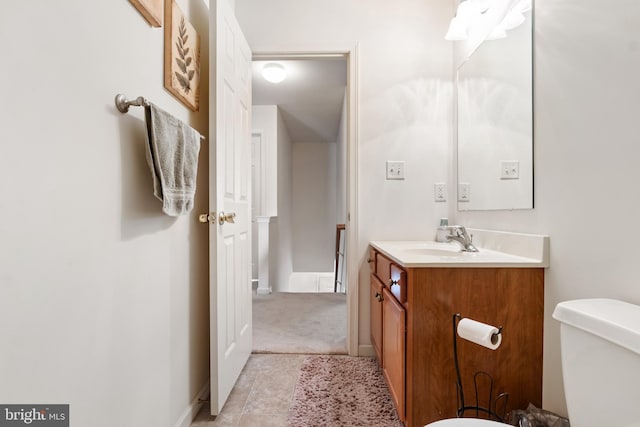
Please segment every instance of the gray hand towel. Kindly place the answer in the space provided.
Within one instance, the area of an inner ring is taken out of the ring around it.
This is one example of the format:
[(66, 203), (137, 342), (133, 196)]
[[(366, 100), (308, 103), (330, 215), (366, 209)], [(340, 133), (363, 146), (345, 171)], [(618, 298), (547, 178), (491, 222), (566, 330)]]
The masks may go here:
[(170, 216), (177, 216), (189, 213), (193, 208), (196, 183), (198, 156), (200, 148), (200, 134), (195, 130), (178, 119), (154, 105), (145, 106), (145, 114), (147, 130), (147, 161), (150, 168), (153, 180), (153, 192), (156, 197), (163, 202), (163, 212)]

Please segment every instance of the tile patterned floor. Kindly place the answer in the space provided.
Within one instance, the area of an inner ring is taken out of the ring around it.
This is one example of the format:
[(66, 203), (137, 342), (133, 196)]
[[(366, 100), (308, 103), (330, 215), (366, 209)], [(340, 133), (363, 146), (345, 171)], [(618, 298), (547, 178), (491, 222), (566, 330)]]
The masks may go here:
[(289, 407), (293, 398), (293, 393), (300, 367), (306, 355), (294, 354), (252, 354), (249, 359), (220, 414), (216, 418), (209, 415), (209, 406), (205, 405), (191, 425), (193, 427), (284, 427), (286, 423)]

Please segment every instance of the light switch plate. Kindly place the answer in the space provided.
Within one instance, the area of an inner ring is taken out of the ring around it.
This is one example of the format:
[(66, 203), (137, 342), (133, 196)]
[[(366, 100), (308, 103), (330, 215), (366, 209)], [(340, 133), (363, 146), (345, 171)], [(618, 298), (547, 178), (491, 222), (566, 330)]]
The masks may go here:
[(500, 163), (501, 179), (519, 179), (519, 161), (501, 161)]
[(446, 184), (444, 183), (435, 183), (434, 186), (434, 200), (437, 202), (444, 202), (447, 200), (446, 195)]
[(460, 183), (458, 187), (458, 201), (461, 202), (469, 202), (470, 200), (470, 183)]
[(386, 180), (405, 180), (405, 161), (386, 161)]

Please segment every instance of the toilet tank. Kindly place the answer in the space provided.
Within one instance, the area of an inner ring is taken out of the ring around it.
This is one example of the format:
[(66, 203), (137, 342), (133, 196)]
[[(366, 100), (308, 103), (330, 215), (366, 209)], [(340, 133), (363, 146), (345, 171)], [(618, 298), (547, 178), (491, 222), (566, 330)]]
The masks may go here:
[(583, 299), (564, 302), (557, 304), (552, 316), (561, 323), (561, 353), (565, 394), (571, 427), (640, 427), (640, 306), (612, 299)]

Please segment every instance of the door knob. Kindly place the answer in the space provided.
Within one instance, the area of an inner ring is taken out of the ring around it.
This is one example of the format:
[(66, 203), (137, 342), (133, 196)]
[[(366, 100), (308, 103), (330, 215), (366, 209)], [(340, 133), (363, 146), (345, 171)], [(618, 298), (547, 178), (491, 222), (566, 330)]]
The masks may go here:
[(210, 213), (206, 213), (202, 214), (199, 215), (198, 219), (200, 223), (204, 223), (215, 224), (216, 219), (216, 215), (214, 211)]
[(219, 215), (219, 224), (222, 225), (226, 222), (231, 223), (235, 223), (234, 219), (236, 215), (234, 212), (226, 214), (224, 212), (220, 212)]

